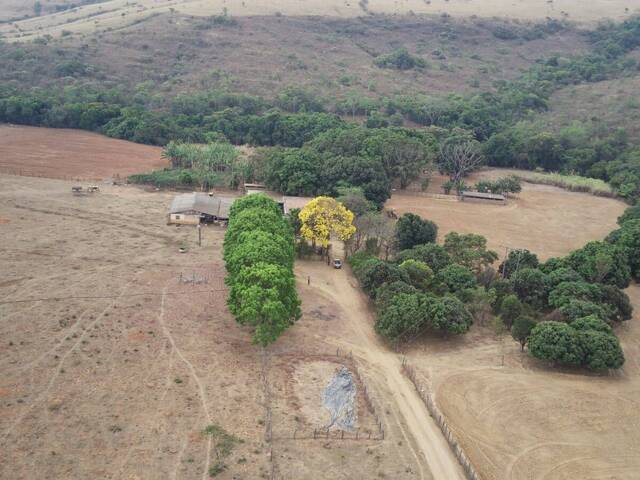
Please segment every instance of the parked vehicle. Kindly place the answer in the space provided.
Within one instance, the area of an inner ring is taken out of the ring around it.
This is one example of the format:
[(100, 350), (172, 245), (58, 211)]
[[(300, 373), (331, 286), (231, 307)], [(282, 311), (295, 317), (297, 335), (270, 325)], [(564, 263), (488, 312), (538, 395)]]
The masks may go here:
[(341, 259), (334, 259), (333, 261), (333, 265), (335, 269), (341, 269), (343, 264)]

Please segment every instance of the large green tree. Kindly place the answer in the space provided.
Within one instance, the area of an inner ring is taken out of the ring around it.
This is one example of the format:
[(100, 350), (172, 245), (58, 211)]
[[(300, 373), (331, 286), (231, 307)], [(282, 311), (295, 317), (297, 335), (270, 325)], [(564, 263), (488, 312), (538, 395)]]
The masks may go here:
[(417, 245), (436, 242), (438, 229), (436, 223), (422, 218), (417, 215), (410, 213), (406, 213), (401, 216), (396, 225), (396, 232), (398, 243), (398, 249), (403, 250), (410, 249)]

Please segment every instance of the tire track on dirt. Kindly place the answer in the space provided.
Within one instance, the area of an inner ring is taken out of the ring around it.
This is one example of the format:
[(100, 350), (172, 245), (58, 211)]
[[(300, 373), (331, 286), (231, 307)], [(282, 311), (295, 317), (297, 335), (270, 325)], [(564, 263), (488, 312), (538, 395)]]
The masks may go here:
[[(165, 322), (165, 307), (166, 293), (170, 284), (168, 281), (162, 292), (160, 308), (157, 318), (164, 335), (168, 339), (171, 344), (172, 348), (180, 359), (188, 368), (191, 376), (196, 383), (198, 390), (207, 425), (210, 425), (212, 422), (207, 402), (206, 392), (193, 364), (185, 357), (183, 353), (176, 344), (175, 340)], [(212, 438), (209, 434), (207, 437), (207, 444), (205, 464), (202, 479), (207, 480), (208, 472), (211, 459)]]
[(35, 401), (29, 405), (25, 412), (19, 415), (9, 428), (3, 433), (3, 441), (7, 439), (15, 427), (23, 421), (27, 414), (31, 412), (33, 408), (44, 400), (50, 391), (61, 372), (63, 364), (71, 353), (80, 345), (88, 330), (99, 322), (104, 316), (117, 302), (128, 289), (130, 282), (123, 287), (123, 288), (119, 296), (112, 301), (96, 318), (93, 322), (90, 323), (89, 328), (85, 329), (74, 344), (70, 347), (60, 359), (50, 380), (45, 390), (40, 393)]

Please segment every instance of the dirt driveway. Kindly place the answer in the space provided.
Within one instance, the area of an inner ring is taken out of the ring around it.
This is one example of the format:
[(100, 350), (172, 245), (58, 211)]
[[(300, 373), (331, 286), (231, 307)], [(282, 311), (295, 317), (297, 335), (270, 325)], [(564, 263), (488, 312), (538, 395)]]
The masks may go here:
[[(299, 285), (303, 298), (307, 289), (320, 290), (340, 309), (345, 312), (344, 320), (350, 331), (340, 342), (344, 348), (350, 349), (361, 359), (374, 382), (393, 394), (387, 400), (393, 418), (401, 429), (404, 437), (410, 446), (420, 468), (420, 478), (449, 479), (453, 480), (464, 478), (462, 471), (440, 431), (417, 395), (412, 384), (401, 374), (401, 358), (380, 341), (373, 329), (374, 318), (367, 299), (357, 285), (348, 268), (336, 270), (321, 262), (313, 261), (297, 261), (296, 266), (296, 274), (299, 278)], [(311, 285), (307, 286), (307, 278), (310, 278)]]

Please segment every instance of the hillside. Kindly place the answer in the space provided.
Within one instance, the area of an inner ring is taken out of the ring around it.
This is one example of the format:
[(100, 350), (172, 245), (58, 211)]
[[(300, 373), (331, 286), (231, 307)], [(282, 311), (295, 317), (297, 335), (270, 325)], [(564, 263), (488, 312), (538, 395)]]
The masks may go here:
[(303, 2), (288, 0), (275, 3), (264, 0), (252, 0), (240, 2), (183, 0), (139, 0), (135, 2), (124, 0), (99, 1), (93, 0), (51, 0), (35, 2), (41, 6), (36, 8), (33, 2), (19, 2), (15, 0), (1, 0), (0, 5), (0, 20), (15, 21), (15, 25), (0, 26), (0, 33), (12, 38), (28, 38), (44, 34), (60, 35), (65, 30), (80, 33), (116, 29), (139, 22), (153, 15), (170, 12), (204, 16), (218, 14), (225, 8), (234, 16), (271, 15), (301, 16), (306, 15), (342, 17), (341, 18), (383, 14), (403, 15), (408, 14), (445, 14), (457, 16), (493, 16), (535, 20), (543, 20), (547, 18), (570, 18), (577, 21), (594, 23), (604, 17), (619, 20), (637, 11), (637, 6), (630, 0), (593, 0), (585, 3), (577, 0), (530, 0), (526, 2), (513, 2), (509, 0), (478, 1), (452, 0), (405, 0), (401, 2), (385, 0), (310, 0)]

